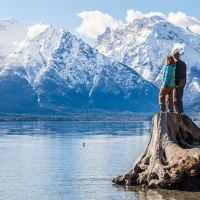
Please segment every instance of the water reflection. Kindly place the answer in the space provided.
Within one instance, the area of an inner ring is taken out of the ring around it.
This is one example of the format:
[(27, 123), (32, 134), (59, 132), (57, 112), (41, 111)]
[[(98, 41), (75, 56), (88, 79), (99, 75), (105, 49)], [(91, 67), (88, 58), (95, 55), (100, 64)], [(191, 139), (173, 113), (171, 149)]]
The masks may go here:
[[(139, 200), (199, 200), (200, 198), (200, 192), (192, 192), (173, 190), (167, 190), (159, 189), (155, 190), (137, 187), (129, 186), (127, 187), (121, 187), (121, 189), (127, 192), (134, 192), (136, 193)], [(121, 186), (113, 186), (118, 188)]]
[[(112, 188), (112, 184), (111, 180), (114, 175), (123, 173), (133, 163), (133, 159), (142, 153), (143, 149), (147, 142), (150, 129), (149, 122), (122, 123), (110, 122), (18, 122), (0, 123), (0, 170), (0, 199), (19, 200), (25, 200), (29, 199), (36, 200), (40, 199), (44, 200), (59, 199), (81, 200), (90, 199), (117, 199), (127, 194), (124, 192), (116, 193)], [(82, 143), (85, 143), (85, 147), (83, 147)]]
[(0, 135), (21, 135), (25, 134), (26, 135), (39, 135), (43, 136), (47, 135), (52, 136), (73, 136), (88, 135), (113, 135), (117, 136), (126, 135), (132, 135), (134, 132), (134, 135), (140, 135), (149, 134), (151, 122), (149, 121), (126, 122), (81, 122), (59, 121), (54, 121), (50, 122), (46, 121), (40, 121), (36, 122), (0, 122)]
[(117, 200), (123, 199), (132, 200), (145, 200), (173, 199), (178, 200), (179, 197), (184, 200), (189, 199), (195, 199), (196, 195), (200, 197), (200, 193), (185, 193), (174, 191), (150, 190), (143, 190), (136, 188), (126, 188), (113, 186), (111, 181), (114, 176), (124, 173), (143, 152), (150, 136), (151, 122), (141, 121), (135, 122), (0, 122), (0, 200), (28, 200), (26, 199), (37, 200), (39, 199), (46, 200), (64, 199), (69, 200), (85, 200), (89, 199), (102, 200), (112, 199)]

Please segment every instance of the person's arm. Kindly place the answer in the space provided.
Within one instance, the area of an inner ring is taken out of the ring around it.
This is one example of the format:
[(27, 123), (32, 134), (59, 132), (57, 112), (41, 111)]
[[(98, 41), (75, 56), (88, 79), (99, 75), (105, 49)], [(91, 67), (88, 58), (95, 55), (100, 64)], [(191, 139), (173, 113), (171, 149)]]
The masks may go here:
[(173, 71), (172, 66), (167, 66), (163, 77), (163, 86), (169, 86), (170, 81), (171, 79), (171, 75), (172, 77)]
[(167, 68), (165, 65), (162, 71), (162, 87), (164, 82), (166, 69)]

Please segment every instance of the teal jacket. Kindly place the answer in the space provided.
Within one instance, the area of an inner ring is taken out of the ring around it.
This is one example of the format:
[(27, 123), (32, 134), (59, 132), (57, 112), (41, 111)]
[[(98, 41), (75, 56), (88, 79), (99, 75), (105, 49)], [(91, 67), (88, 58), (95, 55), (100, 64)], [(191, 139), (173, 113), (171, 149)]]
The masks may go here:
[(175, 86), (175, 73), (176, 67), (172, 65), (167, 65), (164, 67), (163, 76), (163, 81), (162, 86), (165, 87), (170, 87), (168, 86), (173, 87)]

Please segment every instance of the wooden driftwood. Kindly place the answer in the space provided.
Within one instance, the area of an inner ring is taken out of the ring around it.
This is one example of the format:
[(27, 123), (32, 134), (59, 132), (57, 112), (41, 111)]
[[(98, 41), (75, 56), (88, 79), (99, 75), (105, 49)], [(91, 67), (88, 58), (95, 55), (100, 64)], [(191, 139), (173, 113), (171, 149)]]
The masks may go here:
[(148, 145), (145, 151), (141, 157), (137, 160), (131, 170), (126, 173), (122, 176), (119, 176), (113, 179), (114, 183), (122, 185), (140, 185), (145, 186), (151, 188), (169, 188), (173, 189), (178, 188), (200, 188), (200, 129), (187, 115), (183, 115), (170, 113), (160, 113), (153, 116), (152, 132), (150, 140)]

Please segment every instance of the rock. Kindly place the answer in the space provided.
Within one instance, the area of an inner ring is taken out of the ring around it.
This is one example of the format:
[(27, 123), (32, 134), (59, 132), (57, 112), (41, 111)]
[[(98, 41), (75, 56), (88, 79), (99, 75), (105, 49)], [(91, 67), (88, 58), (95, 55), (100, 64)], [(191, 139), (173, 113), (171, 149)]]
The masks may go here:
[(137, 160), (132, 168), (122, 176), (115, 177), (112, 181), (116, 184), (125, 185), (138, 185), (145, 186), (151, 188), (164, 188), (171, 189), (180, 188), (195, 189), (200, 188), (200, 129), (187, 115), (183, 115), (170, 113), (160, 113), (153, 116), (152, 132), (150, 140), (148, 145), (145, 151), (141, 157)]

